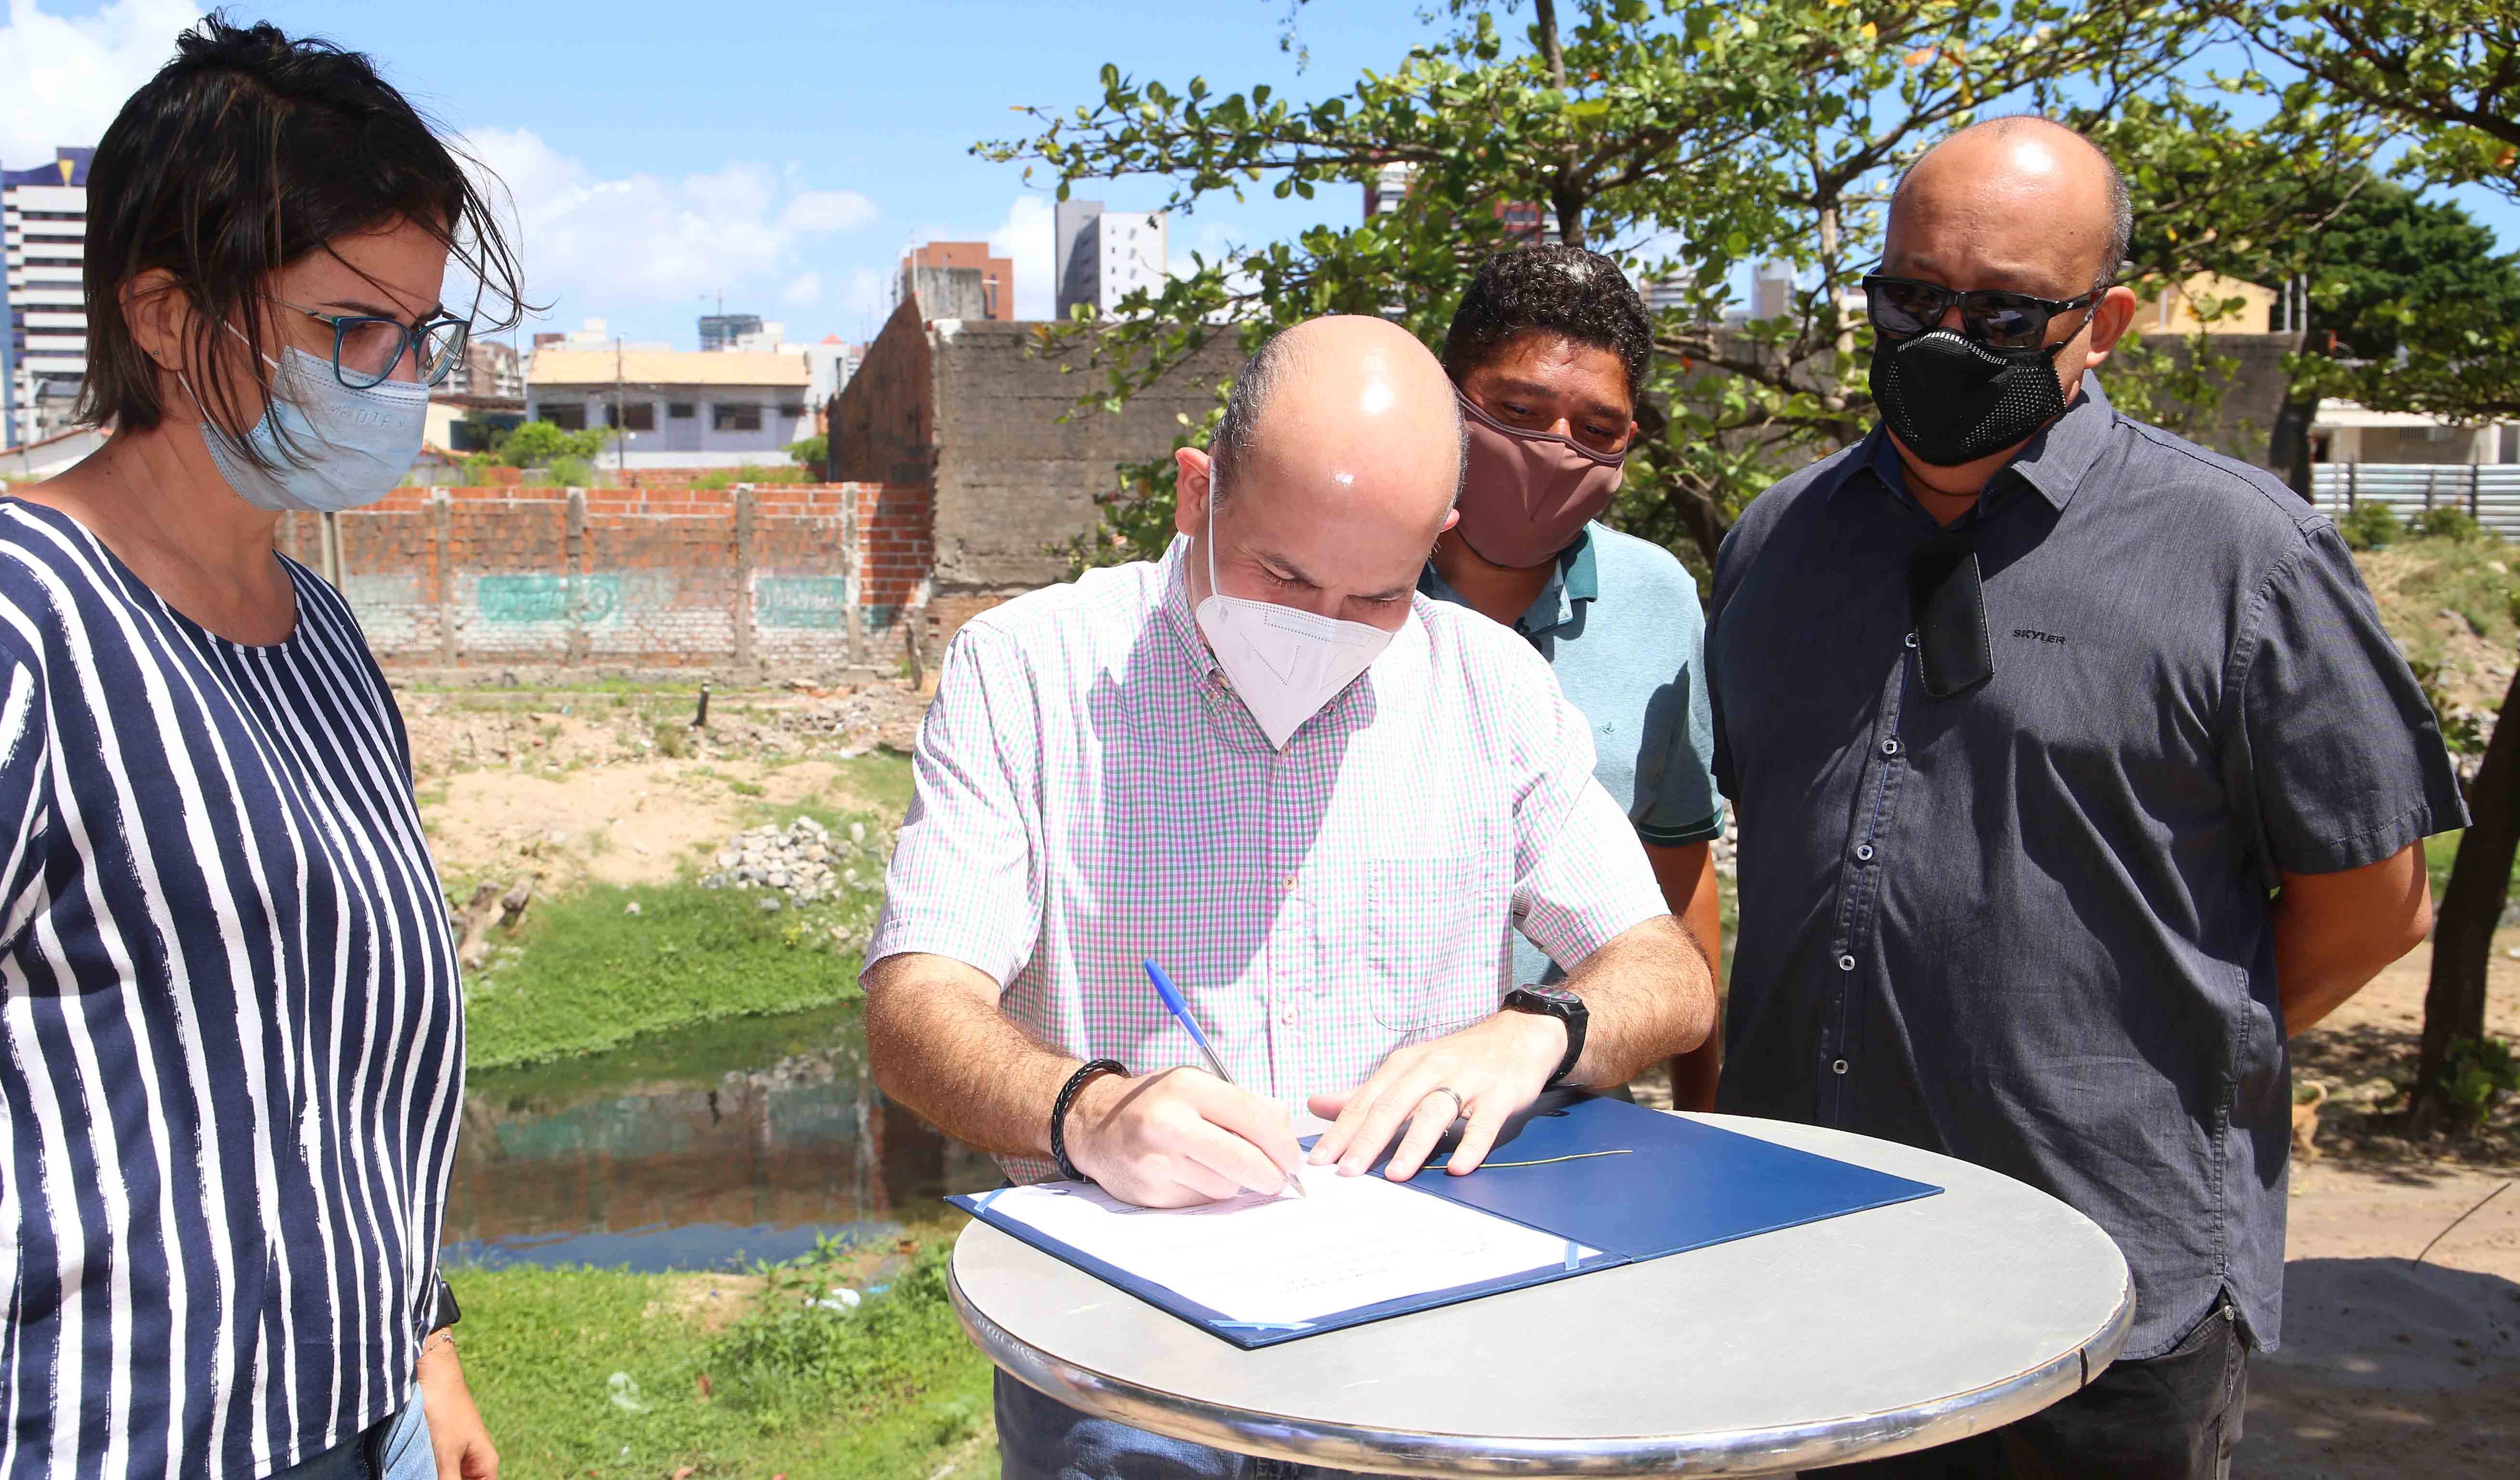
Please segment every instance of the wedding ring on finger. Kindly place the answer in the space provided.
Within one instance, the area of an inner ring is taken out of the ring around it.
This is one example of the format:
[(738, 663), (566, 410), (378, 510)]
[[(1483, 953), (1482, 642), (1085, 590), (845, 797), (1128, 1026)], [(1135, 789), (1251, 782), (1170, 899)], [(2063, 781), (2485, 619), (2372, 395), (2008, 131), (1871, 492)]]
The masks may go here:
[(1459, 1120), (1466, 1113), (1465, 1101), (1458, 1092), (1448, 1087), (1439, 1086), (1428, 1091), (1421, 1099), (1420, 1103), (1426, 1099), (1439, 1095), (1447, 1097), (1452, 1100), (1455, 1108), (1450, 1120)]

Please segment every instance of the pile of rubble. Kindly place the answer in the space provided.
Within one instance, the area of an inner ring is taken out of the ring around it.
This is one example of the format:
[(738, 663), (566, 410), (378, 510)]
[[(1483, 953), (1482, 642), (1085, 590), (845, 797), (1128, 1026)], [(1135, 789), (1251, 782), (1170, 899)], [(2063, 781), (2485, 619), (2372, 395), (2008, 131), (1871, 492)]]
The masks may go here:
[(741, 832), (714, 857), (714, 869), (699, 879), (703, 887), (768, 891), (801, 907), (832, 899), (860, 881), (860, 872), (848, 856), (866, 842), (865, 825), (851, 823), (845, 839), (836, 839), (832, 830), (808, 817), (797, 817), (784, 829), (771, 823)]

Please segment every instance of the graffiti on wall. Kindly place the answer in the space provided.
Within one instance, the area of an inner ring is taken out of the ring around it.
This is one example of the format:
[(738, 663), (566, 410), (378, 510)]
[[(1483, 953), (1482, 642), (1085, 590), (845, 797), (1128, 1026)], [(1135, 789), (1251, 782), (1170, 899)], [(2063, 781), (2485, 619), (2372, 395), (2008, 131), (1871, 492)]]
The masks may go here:
[(844, 576), (764, 576), (755, 578), (754, 606), (756, 624), (765, 629), (799, 629), (832, 630), (846, 626), (847, 593)]
[(617, 575), (482, 575), (476, 579), (475, 604), (481, 619), (489, 624), (512, 625), (571, 623), (589, 627), (605, 625), (617, 617), (621, 608), (621, 578)]

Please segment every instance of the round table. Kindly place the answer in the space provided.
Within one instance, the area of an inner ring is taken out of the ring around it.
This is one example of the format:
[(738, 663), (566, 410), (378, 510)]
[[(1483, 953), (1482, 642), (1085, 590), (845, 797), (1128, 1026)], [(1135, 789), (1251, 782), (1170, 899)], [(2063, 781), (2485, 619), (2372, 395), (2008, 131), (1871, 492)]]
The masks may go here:
[(1245, 1352), (978, 1221), (962, 1232), (952, 1262), (952, 1296), (963, 1323), (991, 1360), (1016, 1379), (1085, 1413), (1233, 1451), (1379, 1475), (1767, 1474), (1921, 1449), (1997, 1427), (2071, 1394), (2116, 1358), (2133, 1318), (2133, 1292), (2123, 1256), (2097, 1226), (2048, 1194), (1967, 1163), (1842, 1131), (1709, 1114), (1706, 1123), (1945, 1188), (1942, 1194)]

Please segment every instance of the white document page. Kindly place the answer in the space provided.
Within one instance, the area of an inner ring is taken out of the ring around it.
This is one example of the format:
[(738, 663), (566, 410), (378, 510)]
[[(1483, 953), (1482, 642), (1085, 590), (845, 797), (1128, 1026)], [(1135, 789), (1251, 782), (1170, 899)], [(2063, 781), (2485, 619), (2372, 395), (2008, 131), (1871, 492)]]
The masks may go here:
[[(1058, 1182), (1007, 1189), (990, 1201), (990, 1210), (1240, 1323), (1294, 1324), (1376, 1303), (1564, 1265), (1568, 1241), (1370, 1175), (1342, 1178), (1333, 1167), (1304, 1167), (1301, 1175), (1310, 1196), (1251, 1194), (1184, 1209), (1146, 1209), (1123, 1203), (1091, 1184)], [(1598, 1252), (1578, 1245), (1579, 1258)]]

